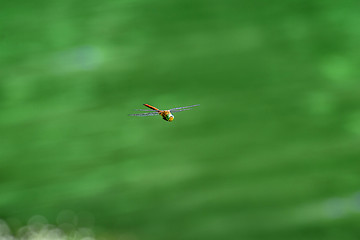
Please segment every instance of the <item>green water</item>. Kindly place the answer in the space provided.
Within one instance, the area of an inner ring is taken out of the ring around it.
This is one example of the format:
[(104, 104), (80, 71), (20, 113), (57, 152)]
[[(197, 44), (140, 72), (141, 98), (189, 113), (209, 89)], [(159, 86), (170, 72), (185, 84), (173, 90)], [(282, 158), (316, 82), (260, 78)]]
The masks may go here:
[[(52, 224), (67, 223), (73, 227), (92, 229), (98, 239), (144, 240), (278, 239), (360, 239), (360, 146), (360, 44), (360, 4), (356, 1), (244, 1), (165, 0), (82, 1), (68, 0), (58, 1), (4, 1), (0, 13), (0, 218), (6, 221), (14, 232), (34, 216), (40, 215)], [(175, 119), (170, 124), (159, 117), (128, 117), (146, 102), (161, 109), (198, 104), (194, 110), (174, 113)]]

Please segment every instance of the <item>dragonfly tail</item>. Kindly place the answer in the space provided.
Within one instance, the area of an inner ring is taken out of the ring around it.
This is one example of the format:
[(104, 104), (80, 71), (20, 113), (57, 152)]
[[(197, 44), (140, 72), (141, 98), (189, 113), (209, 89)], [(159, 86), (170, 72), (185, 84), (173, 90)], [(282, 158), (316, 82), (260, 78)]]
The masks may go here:
[(148, 104), (145, 104), (143, 105), (158, 112), (160, 112), (160, 110), (155, 107), (152, 106)]

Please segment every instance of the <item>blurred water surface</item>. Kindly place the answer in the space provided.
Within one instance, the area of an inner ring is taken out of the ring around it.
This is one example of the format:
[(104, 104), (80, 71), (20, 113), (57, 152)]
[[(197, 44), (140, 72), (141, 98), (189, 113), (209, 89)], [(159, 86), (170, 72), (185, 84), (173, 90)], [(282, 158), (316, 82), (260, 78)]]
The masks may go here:
[[(39, 220), (50, 232), (47, 238), (64, 237), (65, 232), (92, 231), (96, 234), (75, 235), (79, 238), (122, 239), (354, 239), (360, 238), (360, 185), (359, 181), (360, 103), (360, 57), (359, 3), (355, 1), (322, 2), (306, 1), (222, 1), (186, 0), (164, 1), (154, 0), (66, 1), (37, 1), (9, 1), (2, 3), (0, 21), (0, 215), (3, 236), (21, 235), (22, 226), (32, 226), (31, 219)], [(165, 122), (159, 117), (128, 117), (145, 102), (163, 109), (196, 104), (202, 105), (191, 111), (176, 113), (174, 123)]]

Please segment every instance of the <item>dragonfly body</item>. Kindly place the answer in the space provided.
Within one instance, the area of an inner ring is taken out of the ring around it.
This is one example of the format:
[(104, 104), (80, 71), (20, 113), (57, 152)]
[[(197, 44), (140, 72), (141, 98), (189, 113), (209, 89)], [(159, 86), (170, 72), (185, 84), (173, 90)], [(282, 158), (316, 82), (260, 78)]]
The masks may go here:
[(158, 112), (158, 114), (162, 116), (164, 120), (169, 121), (173, 121), (174, 117), (169, 110), (159, 110), (159, 109), (148, 104), (144, 104), (144, 106), (145, 106), (157, 112)]
[(172, 112), (178, 112), (192, 109), (189, 107), (199, 106), (199, 104), (190, 106), (174, 108), (167, 110), (161, 110), (155, 107), (148, 104), (144, 104), (144, 106), (145, 106), (151, 109), (152, 110), (144, 109), (137, 109), (135, 110), (142, 111), (146, 111), (146, 113), (138, 114), (130, 114), (130, 116), (150, 116), (161, 115), (164, 120), (167, 121), (172, 122), (174, 119), (174, 114), (173, 116)]

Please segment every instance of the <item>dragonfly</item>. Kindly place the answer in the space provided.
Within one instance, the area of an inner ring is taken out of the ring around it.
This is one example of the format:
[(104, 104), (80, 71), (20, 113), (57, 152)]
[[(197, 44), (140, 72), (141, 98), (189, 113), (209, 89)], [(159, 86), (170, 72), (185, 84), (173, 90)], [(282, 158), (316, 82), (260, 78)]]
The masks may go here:
[(148, 104), (142, 104), (145, 106), (149, 108), (150, 109), (136, 109), (134, 110), (141, 111), (146, 111), (146, 113), (135, 114), (131, 114), (128, 116), (137, 116), (141, 117), (146, 116), (152, 116), (161, 115), (164, 120), (167, 121), (172, 122), (174, 119), (174, 115), (171, 113), (180, 112), (182, 111), (191, 110), (193, 106), (194, 107), (201, 105), (199, 104), (189, 106), (173, 108), (168, 110), (161, 110), (155, 107)]

